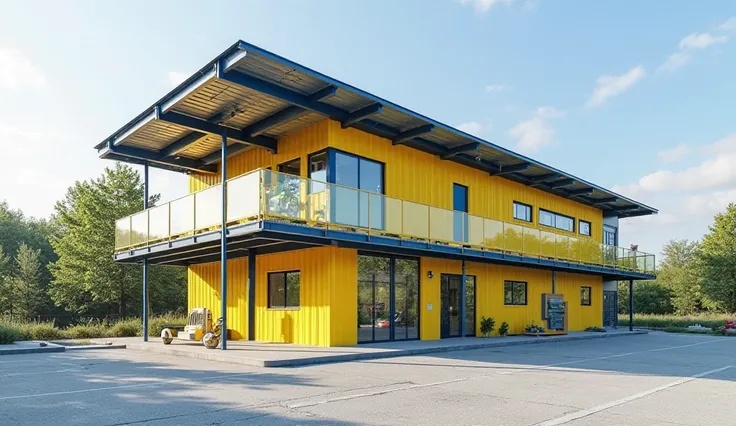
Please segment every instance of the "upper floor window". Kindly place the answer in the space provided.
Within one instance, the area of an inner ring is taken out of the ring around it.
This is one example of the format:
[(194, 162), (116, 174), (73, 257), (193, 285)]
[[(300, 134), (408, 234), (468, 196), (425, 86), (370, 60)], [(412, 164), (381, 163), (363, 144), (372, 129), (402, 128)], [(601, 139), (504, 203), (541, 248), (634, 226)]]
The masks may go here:
[(581, 220), (579, 220), (579, 233), (582, 235), (591, 236), (591, 223), (587, 221)]
[(301, 161), (300, 157), (295, 159), (278, 165), (278, 170), (279, 172), (293, 175), (297, 176), (301, 176)]
[(603, 234), (603, 244), (615, 246), (617, 243), (617, 230), (615, 227), (604, 225)]
[(540, 209), (539, 214), (539, 223), (543, 225), (556, 228), (562, 230), (570, 232), (574, 232), (574, 218), (545, 210)]
[(517, 202), (513, 202), (513, 216), (515, 219), (522, 220), (528, 222), (532, 222), (532, 206)]

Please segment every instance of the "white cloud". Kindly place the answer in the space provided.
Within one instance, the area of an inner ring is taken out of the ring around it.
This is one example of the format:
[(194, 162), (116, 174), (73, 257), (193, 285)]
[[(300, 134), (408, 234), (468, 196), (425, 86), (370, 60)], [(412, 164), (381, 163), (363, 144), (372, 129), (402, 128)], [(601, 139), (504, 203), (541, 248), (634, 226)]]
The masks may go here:
[(682, 52), (676, 52), (669, 56), (667, 60), (657, 68), (660, 70), (667, 71), (673, 71), (676, 69), (688, 64), (692, 56), (688, 53)]
[(189, 73), (172, 71), (168, 73), (168, 78), (169, 82), (172, 87), (176, 87), (177, 86), (187, 79), (190, 75)]
[(657, 154), (659, 161), (666, 163), (673, 163), (678, 161), (691, 152), (690, 147), (686, 144), (681, 144), (671, 149), (661, 151)]
[(609, 99), (623, 93), (628, 90), (634, 85), (645, 77), (646, 72), (643, 66), (637, 66), (622, 75), (605, 75), (598, 78), (597, 82), (597, 86), (590, 98), (587, 105), (591, 107), (599, 106), (603, 104)]
[(736, 17), (731, 17), (720, 25), (719, 25), (718, 29), (725, 31), (736, 29)]
[(485, 127), (479, 122), (471, 121), (473, 122), (468, 122), (455, 126), (458, 129), (472, 135), (480, 137)]
[(736, 133), (704, 147), (702, 151), (711, 156), (696, 166), (687, 168), (683, 170), (660, 170), (644, 176), (635, 183), (621, 186), (614, 187), (614, 191), (620, 192), (626, 195), (634, 196), (644, 193), (657, 193), (671, 191), (697, 191), (722, 188), (736, 183), (736, 137)]
[(564, 117), (567, 113), (550, 106), (543, 106), (536, 109), (532, 118), (518, 123), (508, 131), (510, 136), (516, 139), (516, 149), (524, 153), (529, 153), (538, 151), (542, 148), (552, 143), (555, 131), (550, 122), (550, 120)]
[(497, 4), (509, 4), (514, 2), (516, 0), (458, 0), (461, 4), (465, 5), (469, 5), (473, 7), (478, 13), (485, 13)]
[(560, 118), (566, 116), (566, 111), (562, 111), (550, 106), (541, 106), (536, 111), (536, 115), (542, 118)]
[(681, 40), (678, 47), (682, 50), (687, 49), (703, 49), (708, 47), (714, 44), (724, 43), (728, 40), (726, 36), (713, 36), (708, 33), (692, 33)]
[(485, 86), (485, 90), (486, 92), (491, 93), (505, 91), (513, 89), (511, 88), (513, 87), (501, 84), (493, 84)]
[(0, 48), (0, 89), (20, 90), (25, 88), (32, 89), (42, 89), (46, 84), (46, 79), (39, 69), (21, 52), (17, 50), (4, 48)]

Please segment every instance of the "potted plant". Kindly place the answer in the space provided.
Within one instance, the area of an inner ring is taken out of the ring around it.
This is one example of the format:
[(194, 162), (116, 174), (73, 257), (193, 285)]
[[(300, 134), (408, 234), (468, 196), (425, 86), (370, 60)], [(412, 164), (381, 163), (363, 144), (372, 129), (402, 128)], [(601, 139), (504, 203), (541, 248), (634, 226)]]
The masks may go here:
[(498, 331), (500, 336), (502, 337), (507, 335), (509, 330), (509, 324), (506, 322), (502, 322), (501, 326), (500, 326)]
[(493, 330), (494, 330), (495, 324), (495, 319), (491, 318), (482, 317), (482, 318), (480, 322), (480, 330), (483, 337), (489, 337)]

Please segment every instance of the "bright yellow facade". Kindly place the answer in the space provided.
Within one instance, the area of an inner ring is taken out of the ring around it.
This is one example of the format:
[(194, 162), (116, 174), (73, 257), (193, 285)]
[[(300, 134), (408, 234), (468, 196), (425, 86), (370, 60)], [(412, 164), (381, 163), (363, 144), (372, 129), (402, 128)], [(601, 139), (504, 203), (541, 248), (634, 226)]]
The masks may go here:
[[(601, 210), (498, 177), (404, 146), (394, 146), (391, 141), (352, 128), (342, 129), (338, 121), (324, 120), (279, 140), (278, 154), (273, 155), (260, 148), (248, 149), (228, 159), (228, 177), (232, 178), (258, 168), (276, 169), (279, 164), (301, 158), (301, 177), (308, 177), (308, 155), (330, 147), (384, 163), (385, 195), (438, 207), (452, 209), (452, 183), (468, 186), (470, 214), (536, 227), (539, 208), (545, 209), (591, 222), (592, 239), (602, 241), (603, 216)], [(357, 250), (328, 246), (258, 256), (256, 266), (255, 339), (260, 341), (281, 342), (323, 346), (353, 345), (357, 343)], [(482, 316), (494, 317), (497, 327), (504, 321), (510, 324), (510, 333), (519, 333), (533, 321), (541, 325), (541, 294), (552, 292), (552, 272), (547, 270), (467, 262), (467, 274), (476, 276), (476, 331)], [(602, 325), (603, 280), (601, 276), (563, 273), (556, 274), (556, 293), (564, 295), (568, 305), (570, 331)], [(440, 339), (440, 274), (461, 274), (461, 261), (422, 256), (420, 260), (420, 340)], [(247, 257), (228, 261), (228, 326), (234, 339), (247, 339)], [(219, 316), (219, 262), (189, 266), (189, 308), (206, 306)], [(301, 278), (301, 299), (299, 309), (269, 309), (267, 275), (272, 272), (300, 270)], [(504, 306), (504, 280), (527, 281), (527, 306)], [(514, 220), (512, 206), (514, 200), (534, 206), (533, 224)], [(191, 193), (219, 183), (219, 175), (192, 174), (189, 187)], [(580, 289), (583, 285), (591, 288), (591, 306), (580, 306)], [(555, 230), (560, 234), (578, 235)]]

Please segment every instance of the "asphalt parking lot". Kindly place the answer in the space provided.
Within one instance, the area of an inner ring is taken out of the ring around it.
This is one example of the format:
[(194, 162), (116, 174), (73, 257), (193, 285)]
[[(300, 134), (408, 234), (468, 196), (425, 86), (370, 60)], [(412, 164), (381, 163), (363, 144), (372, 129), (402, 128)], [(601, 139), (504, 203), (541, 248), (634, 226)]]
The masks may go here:
[(350, 425), (354, 424), (489, 425), (602, 425), (682, 424), (691, 425), (736, 425), (736, 338), (654, 333), (647, 335), (585, 341), (520, 346), (285, 369), (267, 369), (125, 350), (108, 350), (8, 356), (0, 357), (0, 425), (119, 425), (126, 424), (165, 425), (261, 424)]

